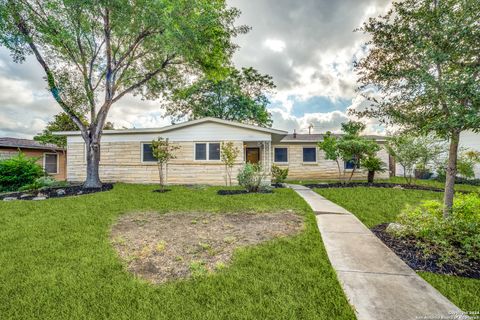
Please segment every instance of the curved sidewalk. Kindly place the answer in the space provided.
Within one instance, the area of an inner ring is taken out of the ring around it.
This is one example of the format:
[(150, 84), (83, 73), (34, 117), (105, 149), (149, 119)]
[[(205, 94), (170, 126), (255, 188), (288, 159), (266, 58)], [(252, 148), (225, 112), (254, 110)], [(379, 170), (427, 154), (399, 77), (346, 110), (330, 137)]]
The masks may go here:
[(397, 320), (420, 319), (468, 319), (462, 311), (419, 276), (373, 234), (360, 220), (343, 208), (328, 200), (306, 187), (299, 185), (287, 185), (294, 190), (311, 206), (317, 217), (317, 222), (329, 259), (337, 274), (343, 289), (350, 303), (355, 310), (358, 320)]

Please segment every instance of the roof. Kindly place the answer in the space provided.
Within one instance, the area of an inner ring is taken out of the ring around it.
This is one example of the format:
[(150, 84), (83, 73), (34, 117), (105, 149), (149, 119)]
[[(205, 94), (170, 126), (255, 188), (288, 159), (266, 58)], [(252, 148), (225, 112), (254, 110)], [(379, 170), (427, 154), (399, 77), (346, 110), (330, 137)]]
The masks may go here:
[[(325, 134), (288, 134), (280, 141), (283, 142), (317, 142), (323, 140), (323, 138)], [(387, 138), (385, 136), (375, 135), (364, 135), (363, 137), (370, 139), (372, 139), (378, 141), (383, 141)], [(343, 135), (341, 134), (332, 134), (333, 136), (340, 137)]]
[(26, 149), (30, 149), (51, 150), (63, 150), (63, 148), (61, 148), (54, 144), (44, 144), (37, 141), (26, 139), (22, 139), (7, 137), (0, 138), (0, 147), (6, 147)]
[[(239, 122), (226, 120), (210, 117), (206, 117), (200, 119), (188, 121), (180, 123), (157, 128), (150, 128), (128, 129), (104, 130), (102, 134), (122, 134), (153, 133), (157, 133), (170, 131), (202, 123), (211, 122), (227, 125), (244, 128), (257, 131), (274, 134), (285, 135), (288, 133), (287, 131), (245, 124)], [(62, 131), (60, 132), (54, 132), (53, 135), (67, 135), (65, 136), (81, 135), (80, 131)]]

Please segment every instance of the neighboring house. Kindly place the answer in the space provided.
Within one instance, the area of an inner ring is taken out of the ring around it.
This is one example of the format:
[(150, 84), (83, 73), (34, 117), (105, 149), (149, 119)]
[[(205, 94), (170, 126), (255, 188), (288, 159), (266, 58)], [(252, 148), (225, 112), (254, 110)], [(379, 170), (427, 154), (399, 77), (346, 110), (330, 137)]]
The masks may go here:
[(58, 180), (66, 180), (66, 171), (65, 150), (62, 149), (53, 144), (43, 144), (33, 140), (4, 137), (5, 138), (0, 138), (0, 159), (4, 159), (12, 157), (18, 154), (19, 150), (28, 157), (34, 157), (39, 158), (38, 162), (47, 174)]
[[(151, 152), (151, 141), (159, 137), (167, 138), (180, 147), (175, 153), (177, 157), (168, 164), (168, 184), (225, 184), (225, 167), (221, 161), (220, 150), (221, 142), (232, 141), (241, 152), (233, 169), (233, 177), (236, 177), (238, 170), (247, 162), (263, 164), (268, 171), (273, 163), (283, 167), (289, 167), (289, 179), (322, 179), (337, 178), (338, 174), (336, 162), (325, 160), (323, 154), (316, 145), (323, 135), (289, 134), (285, 131), (211, 118), (205, 118), (159, 128), (142, 129), (104, 130), (102, 137), (100, 159), (100, 174), (102, 181), (109, 181), (135, 183), (158, 183), (158, 172), (156, 161)], [(68, 180), (74, 182), (84, 181), (86, 173), (86, 149), (80, 132), (59, 132), (54, 134), (67, 135), (67, 149), (68, 155), (67, 164)], [(388, 166), (388, 155), (383, 147), (379, 155)], [(356, 179), (366, 177), (366, 173), (360, 168), (355, 175)], [(349, 162), (343, 166), (348, 174), (352, 168)], [(384, 141), (383, 137), (373, 137), (382, 145)], [(389, 172), (378, 175), (388, 178)]]

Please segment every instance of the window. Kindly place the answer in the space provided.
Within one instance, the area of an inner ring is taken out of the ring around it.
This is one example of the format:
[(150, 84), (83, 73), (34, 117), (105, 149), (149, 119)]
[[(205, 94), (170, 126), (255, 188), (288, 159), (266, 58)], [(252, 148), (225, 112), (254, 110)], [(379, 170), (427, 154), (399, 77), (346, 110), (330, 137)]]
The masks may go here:
[(274, 148), (274, 162), (288, 162), (288, 149), (286, 148)]
[(51, 174), (57, 174), (58, 172), (58, 156), (57, 154), (49, 153), (48, 154), (44, 154), (44, 169), (46, 173)]
[(152, 150), (152, 145), (150, 144), (145, 143), (143, 144), (142, 145), (142, 162), (157, 162), (157, 160), (154, 156)]
[(195, 160), (209, 160), (213, 161), (220, 160), (220, 143), (195, 143)]
[(316, 162), (316, 148), (314, 147), (307, 147), (303, 148), (303, 162)]
[(220, 160), (220, 143), (209, 143), (209, 160)]
[(205, 143), (196, 143), (195, 146), (195, 160), (207, 160), (206, 148), (207, 144)]
[[(353, 169), (355, 165), (355, 163), (353, 159), (351, 160), (347, 160), (349, 161), (344, 162), (344, 168), (347, 170), (353, 170)], [(360, 168), (360, 164), (357, 164), (356, 169), (359, 169)]]

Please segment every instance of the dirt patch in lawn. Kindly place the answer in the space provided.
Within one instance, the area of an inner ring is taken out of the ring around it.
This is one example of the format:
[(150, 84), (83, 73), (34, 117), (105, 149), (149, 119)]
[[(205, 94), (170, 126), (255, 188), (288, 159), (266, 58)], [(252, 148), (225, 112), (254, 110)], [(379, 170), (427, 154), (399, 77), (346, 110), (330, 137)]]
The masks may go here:
[(111, 233), (111, 242), (123, 260), (127, 263), (128, 269), (136, 275), (153, 283), (161, 283), (172, 280), (205, 274), (225, 267), (229, 262), (236, 248), (252, 245), (279, 237), (283, 237), (299, 233), (303, 228), (303, 218), (291, 212), (284, 213), (254, 214), (224, 214), (190, 213), (163, 214), (151, 213), (135, 213), (122, 216), (113, 227)]

